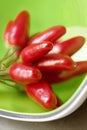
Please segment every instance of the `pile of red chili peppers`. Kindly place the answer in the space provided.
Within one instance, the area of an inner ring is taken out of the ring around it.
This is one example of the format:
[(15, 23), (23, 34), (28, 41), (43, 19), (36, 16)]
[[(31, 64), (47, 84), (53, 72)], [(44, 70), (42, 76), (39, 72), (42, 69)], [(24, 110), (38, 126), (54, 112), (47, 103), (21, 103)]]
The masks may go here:
[[(17, 88), (17, 89), (21, 87), (26, 93), (26, 94), (45, 108), (49, 110), (55, 109), (56, 108), (62, 105), (62, 101), (53, 91), (51, 86), (52, 84), (62, 82), (69, 79), (73, 77), (87, 72), (87, 61), (81, 61), (77, 62), (73, 60), (72, 60), (71, 56), (80, 49), (83, 45), (85, 41), (85, 39), (83, 36), (79, 36), (73, 37), (65, 41), (61, 41), (58, 39), (66, 33), (66, 28), (63, 26), (54, 26), (47, 29), (39, 33), (37, 33), (32, 36), (28, 35), (30, 34), (30, 16), (28, 12), (27, 11), (23, 11), (18, 14), (18, 15), (15, 20), (13, 20), (9, 21), (5, 29), (4, 36), (4, 40), (8, 49), (6, 53), (0, 62), (0, 82), (7, 84), (6, 80), (7, 81), (13, 82), (16, 84), (12, 86)], [(10, 87), (10, 82), (9, 85)]]

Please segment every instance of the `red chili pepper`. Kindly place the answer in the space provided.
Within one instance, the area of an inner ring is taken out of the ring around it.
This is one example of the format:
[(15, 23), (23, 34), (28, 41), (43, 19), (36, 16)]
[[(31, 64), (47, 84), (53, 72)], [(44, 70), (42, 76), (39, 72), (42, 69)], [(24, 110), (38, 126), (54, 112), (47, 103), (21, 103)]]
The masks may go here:
[(9, 39), (10, 33), (13, 23), (13, 21), (9, 21), (6, 27), (4, 34), (4, 41), (7, 43), (9, 43)]
[(36, 67), (28, 66), (25, 65), (17, 62), (16, 62), (12, 64), (9, 70), (9, 75), (12, 80), (19, 83), (26, 84), (35, 83), (39, 81), (40, 80), (42, 76), (40, 72)]
[(45, 41), (43, 42), (41, 42), (37, 44), (32, 44), (26, 47), (21, 51), (20, 56), (23, 61), (23, 62), (27, 63), (32, 62), (37, 60), (46, 54), (52, 49), (53, 45), (51, 42)]
[(76, 36), (78, 37), (74, 37), (63, 42), (55, 42), (55, 43), (52, 50), (47, 54), (58, 54), (59, 53), (66, 54), (70, 56), (72, 55), (81, 48), (85, 41), (85, 38), (81, 36)]
[(19, 13), (15, 20), (13, 22), (9, 22), (6, 28), (4, 35), (4, 39), (6, 42), (7, 40), (10, 45), (18, 46), (22, 48), (26, 45), (29, 38), (29, 31), (28, 33), (29, 29), (29, 24), (30, 20), (29, 22), (30, 18), (29, 13), (26, 11), (21, 11), (23, 12)]
[(54, 42), (63, 35), (65, 34), (66, 30), (67, 29), (63, 26), (54, 26), (38, 34), (31, 38), (31, 41), (30, 39), (29, 44), (36, 44), (43, 41), (47, 41)]
[(41, 59), (37, 62), (36, 61), (36, 65), (40, 70), (40, 71), (45, 73), (46, 72), (54, 71), (57, 70), (57, 71), (60, 70), (70, 70), (75, 69), (76, 65), (76, 64), (69, 56), (61, 54), (54, 54), (50, 55), (47, 55)]
[[(52, 89), (52, 88), (49, 83), (48, 83), (45, 81), (40, 81), (39, 83), (35, 84), (26, 85), (25, 88), (25, 90), (28, 96), (29, 96), (34, 100), (44, 107), (45, 108), (51, 110), (49, 109), (53, 109), (57, 107), (58, 105), (57, 100), (58, 102), (58, 100)], [(60, 106), (60, 101), (59, 104)]]
[(68, 80), (73, 77), (83, 74), (87, 73), (87, 61), (79, 61), (75, 63), (77, 64), (77, 65), (75, 69), (74, 70), (64, 71), (55, 71), (51, 73), (52, 72), (48, 73), (44, 73), (43, 76), (49, 83), (53, 83), (62, 82), (66, 80)]

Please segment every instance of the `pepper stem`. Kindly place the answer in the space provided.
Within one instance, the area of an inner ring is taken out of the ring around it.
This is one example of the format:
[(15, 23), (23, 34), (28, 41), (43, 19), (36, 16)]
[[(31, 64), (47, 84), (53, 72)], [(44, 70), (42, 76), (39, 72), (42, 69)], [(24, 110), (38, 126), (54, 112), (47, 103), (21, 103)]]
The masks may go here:
[(24, 90), (24, 88), (22, 84), (16, 83), (14, 81), (10, 80), (6, 80), (0, 79), (0, 82), (6, 85), (6, 86), (14, 88), (18, 90), (19, 91), (23, 92)]
[(11, 49), (9, 48), (6, 53), (4, 57), (0, 60), (0, 70), (2, 70), (8, 67), (14, 62), (18, 59), (17, 51), (20, 50), (20, 47), (12, 47)]

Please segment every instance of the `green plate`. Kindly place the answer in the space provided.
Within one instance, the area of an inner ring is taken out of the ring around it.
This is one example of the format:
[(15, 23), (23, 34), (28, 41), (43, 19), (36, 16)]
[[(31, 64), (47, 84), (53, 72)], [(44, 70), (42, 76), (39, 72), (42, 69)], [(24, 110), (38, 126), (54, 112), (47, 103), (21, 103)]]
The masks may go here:
[[(66, 3), (65, 0), (22, 0), (4, 0), (0, 1), (0, 57), (1, 59), (5, 52), (6, 51), (4, 42), (3, 37), (4, 30), (6, 25), (8, 21), (15, 18), (20, 11), (25, 10), (30, 11), (31, 21), (30, 33), (31, 35), (37, 32), (39, 32), (51, 26), (58, 25), (63, 25), (67, 27), (76, 26), (82, 26), (86, 27), (87, 25), (87, 20), (86, 13), (87, 11), (85, 2), (87, 1), (85, 0), (80, 0), (80, 2), (79, 4), (79, 0), (66, 0)], [(1, 83), (0, 84), (0, 109), (3, 110), (14, 112), (23, 113), (27, 113), (31, 114), (38, 113), (44, 113), (48, 111), (33, 101), (24, 93), (20, 93), (16, 90), (5, 85)], [(83, 81), (86, 75), (82, 75), (71, 79), (71, 80), (58, 84), (53, 85), (53, 89), (56, 94), (61, 98), (64, 104), (70, 99), (79, 87)], [(83, 56), (83, 51), (85, 48), (81, 49), (83, 50), (78, 50), (80, 51), (72, 57), (78, 60), (80, 56), (83, 61), (84, 58), (87, 59), (87, 54), (86, 52), (83, 58), (82, 54)], [(72, 33), (67, 34), (64, 38), (67, 38), (74, 35), (74, 31), (71, 31)], [(77, 35), (79, 34), (79, 30), (76, 34)], [(70, 33), (70, 29), (68, 30)], [(86, 42), (85, 45), (87, 46)]]

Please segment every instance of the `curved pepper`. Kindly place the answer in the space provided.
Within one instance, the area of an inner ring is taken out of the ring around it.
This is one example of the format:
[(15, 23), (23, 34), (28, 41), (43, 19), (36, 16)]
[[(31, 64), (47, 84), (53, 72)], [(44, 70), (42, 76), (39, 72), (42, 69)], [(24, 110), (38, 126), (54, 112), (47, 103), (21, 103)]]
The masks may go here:
[(14, 21), (11, 21), (8, 23), (4, 33), (4, 40), (10, 44), (8, 45), (11, 45), (18, 46), (22, 48), (25, 47), (29, 38), (29, 31), (30, 17), (28, 12), (27, 11), (24, 11), (20, 12)]
[(41, 78), (42, 77), (41, 73), (36, 67), (30, 66), (25, 65), (17, 62), (14, 63), (10, 66), (9, 73), (10, 78), (14, 81), (20, 83), (25, 84), (29, 84), (38, 82)]
[(61, 105), (60, 100), (58, 100), (52, 89), (52, 86), (51, 88), (50, 84), (45, 81), (40, 81), (39, 83), (35, 84), (26, 85), (25, 88), (25, 92), (26, 90), (27, 95), (37, 102), (42, 106), (45, 108), (50, 110), (55, 108)]
[(20, 54), (20, 58), (24, 61), (23, 62), (27, 63), (35, 61), (39, 59), (46, 54), (52, 49), (53, 45), (52, 43), (48, 41), (43, 41), (45, 42), (39, 42), (41, 43), (29, 45), (22, 50)]
[(40, 33), (39, 33), (31, 38), (28, 44), (36, 44), (43, 41), (47, 41), (54, 42), (63, 35), (65, 34), (66, 30), (67, 29), (63, 26), (54, 26), (50, 28)]
[(47, 54), (60, 54), (58, 53), (66, 54), (70, 56), (74, 54), (76, 52), (81, 48), (85, 41), (85, 38), (82, 36), (76, 36), (78, 37), (74, 37), (62, 42), (55, 42), (55, 43), (52, 50)]
[(76, 64), (69, 56), (61, 54), (53, 54), (51, 55), (47, 55), (43, 57), (43, 58), (39, 60), (35, 63), (36, 67), (40, 69), (40, 71), (45, 73), (46, 72), (55, 71), (58, 70), (56, 71), (60, 70), (58, 71), (63, 70), (70, 70), (75, 69), (76, 65)]

